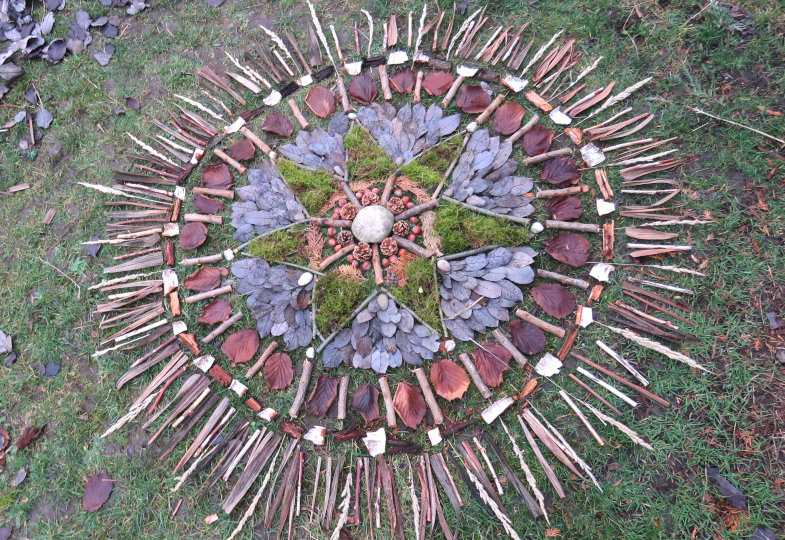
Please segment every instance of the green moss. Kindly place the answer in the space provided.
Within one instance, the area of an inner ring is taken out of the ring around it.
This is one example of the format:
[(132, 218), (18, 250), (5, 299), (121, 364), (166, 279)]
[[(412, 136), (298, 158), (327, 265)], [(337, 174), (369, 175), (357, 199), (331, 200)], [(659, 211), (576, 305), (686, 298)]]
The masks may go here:
[(337, 329), (342, 322), (355, 310), (370, 293), (368, 282), (361, 282), (351, 281), (333, 271), (320, 277), (314, 289), (315, 291), (314, 300), (316, 304), (316, 322), (319, 329), (325, 336), (330, 334)]
[(435, 231), (439, 235), (442, 246), (445, 253), (455, 253), (494, 244), (505, 246), (517, 246), (525, 244), (528, 239), (528, 228), (502, 219), (485, 216), (453, 204), (443, 203), (436, 210), (437, 218), (435, 224)]
[(4, 514), (11, 505), (16, 501), (17, 497), (17, 489), (13, 488), (6, 491), (0, 494), (0, 514)]
[(431, 260), (419, 258), (413, 261), (406, 267), (407, 279), (406, 285), (393, 289), (392, 293), (394, 297), (416, 313), (428, 324), (435, 329), (440, 328), (439, 305), (439, 296), (434, 277), (434, 266)]
[(344, 138), (344, 146), (348, 155), (347, 169), (352, 179), (364, 180), (374, 182), (383, 182), (396, 167), (389, 155), (381, 148), (367, 131), (359, 125), (354, 125)]
[(308, 212), (313, 215), (318, 215), (321, 209), (328, 201), (331, 195), (338, 189), (331, 174), (321, 169), (313, 171), (304, 170), (288, 159), (279, 159), (276, 164), (278, 170), (289, 186), (293, 189)]
[(462, 144), (462, 140), (458, 137), (454, 137), (436, 146), (429, 148), (418, 158), (403, 166), (400, 170), (400, 174), (409, 178), (425, 187), (435, 187), (442, 181), (444, 174), (461, 148)]
[(307, 264), (307, 258), (304, 253), (306, 228), (302, 226), (296, 226), (261, 237), (255, 240), (248, 246), (248, 250), (253, 256), (261, 258), (271, 263), (274, 261), (284, 261), (302, 264)]

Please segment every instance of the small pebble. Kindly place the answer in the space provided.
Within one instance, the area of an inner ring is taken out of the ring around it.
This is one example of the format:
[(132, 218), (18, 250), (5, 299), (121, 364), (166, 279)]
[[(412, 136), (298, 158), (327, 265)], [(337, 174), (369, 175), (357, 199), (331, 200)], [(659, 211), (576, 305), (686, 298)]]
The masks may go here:
[(437, 268), (441, 271), (445, 272), (449, 272), (451, 270), (451, 266), (449, 261), (442, 259), (441, 259), (437, 261)]
[(304, 272), (300, 277), (298, 281), (298, 286), (305, 286), (309, 284), (313, 279), (314, 275), (310, 272)]
[(454, 350), (456, 346), (456, 344), (454, 340), (448, 340), (444, 342), (445, 350), (446, 352), (450, 352)]
[(537, 234), (541, 233), (544, 229), (544, 227), (542, 223), (538, 222), (534, 222), (531, 226), (531, 231), (533, 234)]
[(384, 311), (388, 309), (389, 303), (389, 299), (387, 295), (383, 293), (382, 293), (377, 296), (377, 304), (380, 310)]

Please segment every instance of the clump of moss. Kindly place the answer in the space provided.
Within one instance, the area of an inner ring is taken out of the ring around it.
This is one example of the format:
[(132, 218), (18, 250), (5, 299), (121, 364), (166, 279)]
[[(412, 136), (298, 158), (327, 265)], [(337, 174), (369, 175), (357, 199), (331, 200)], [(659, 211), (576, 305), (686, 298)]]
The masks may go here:
[(354, 282), (346, 279), (333, 271), (319, 278), (314, 288), (314, 301), (316, 305), (316, 320), (317, 326), (322, 333), (327, 335), (337, 330), (339, 326), (370, 293), (367, 282)]
[(436, 186), (442, 181), (443, 177), (453, 160), (460, 150), (463, 141), (459, 137), (454, 137), (426, 150), (425, 150), (421, 156), (405, 165), (400, 169), (400, 174), (406, 176), (425, 187), (431, 188)]
[(307, 258), (305, 254), (305, 228), (301, 226), (296, 226), (261, 237), (255, 240), (248, 246), (248, 250), (253, 256), (261, 258), (271, 263), (274, 261), (286, 261), (301, 264), (307, 264)]
[(528, 239), (528, 228), (502, 219), (482, 215), (454, 204), (442, 203), (436, 210), (437, 218), (434, 226), (435, 232), (439, 235), (443, 249), (445, 253), (455, 253), (494, 244), (505, 246), (519, 246), (525, 244)]
[(396, 167), (389, 155), (381, 148), (367, 131), (359, 125), (354, 125), (344, 138), (344, 146), (348, 154), (347, 170), (353, 178), (374, 182), (383, 182)]
[(406, 265), (407, 280), (404, 286), (395, 288), (392, 292), (394, 297), (416, 313), (429, 325), (435, 329), (439, 328), (440, 324), (439, 309), (439, 297), (434, 278), (434, 266), (431, 260), (419, 258)]
[(337, 189), (334, 179), (330, 173), (321, 169), (313, 171), (304, 170), (288, 159), (279, 159), (276, 163), (278, 171), (297, 195), (300, 201), (311, 215), (317, 215), (319, 211), (328, 201), (330, 197)]

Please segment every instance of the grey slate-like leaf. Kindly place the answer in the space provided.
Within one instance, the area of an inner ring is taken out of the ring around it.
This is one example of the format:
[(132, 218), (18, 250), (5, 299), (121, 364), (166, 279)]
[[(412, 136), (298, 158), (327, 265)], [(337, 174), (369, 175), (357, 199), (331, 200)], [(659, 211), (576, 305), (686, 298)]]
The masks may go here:
[(45, 108), (41, 108), (37, 113), (35, 119), (37, 126), (44, 129), (49, 127), (53, 121), (53, 117), (51, 113)]
[(101, 66), (107, 66), (115, 50), (115, 46), (111, 43), (107, 43), (103, 49), (93, 54), (94, 57), (98, 62)]

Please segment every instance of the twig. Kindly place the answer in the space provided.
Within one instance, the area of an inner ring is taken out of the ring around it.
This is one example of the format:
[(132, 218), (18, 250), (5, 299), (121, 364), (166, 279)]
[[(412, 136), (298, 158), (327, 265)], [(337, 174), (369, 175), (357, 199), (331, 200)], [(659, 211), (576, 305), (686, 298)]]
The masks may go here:
[(706, 112), (701, 109), (692, 107), (686, 107), (698, 114), (704, 115), (717, 120), (751, 131), (766, 137), (775, 141), (785, 146), (785, 140), (780, 139), (761, 131), (734, 121), (725, 119), (711, 114)]
[(76, 288), (77, 288), (78, 294), (77, 298), (80, 299), (81, 294), (81, 290), (79, 286), (76, 281), (55, 266), (40, 257), (35, 257), (40, 261), (53, 269), (62, 276), (66, 278), (73, 283)]

